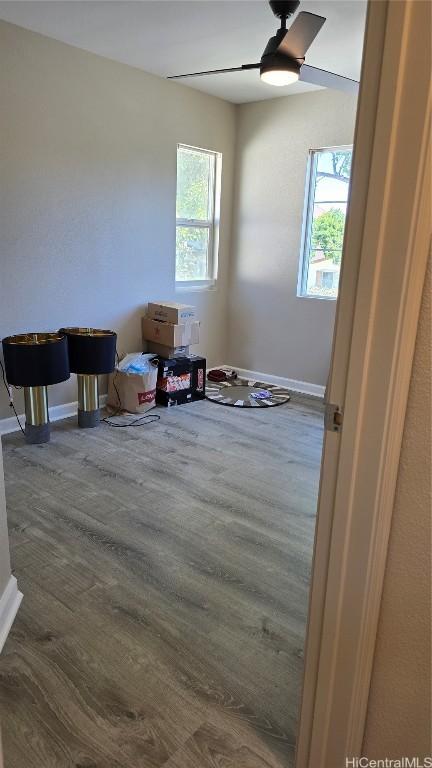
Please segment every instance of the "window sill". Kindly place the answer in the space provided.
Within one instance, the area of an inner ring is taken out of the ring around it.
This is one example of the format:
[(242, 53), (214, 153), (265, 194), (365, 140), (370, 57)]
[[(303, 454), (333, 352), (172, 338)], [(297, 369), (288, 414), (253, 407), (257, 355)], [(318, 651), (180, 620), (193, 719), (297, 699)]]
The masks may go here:
[(180, 282), (176, 283), (175, 288), (175, 293), (185, 293), (196, 292), (209, 291), (216, 290), (217, 285), (215, 280), (207, 280), (209, 281), (191, 282)]
[(297, 293), (297, 298), (304, 299), (335, 302), (336, 301), (337, 301), (338, 296), (311, 295), (313, 294), (303, 294)]

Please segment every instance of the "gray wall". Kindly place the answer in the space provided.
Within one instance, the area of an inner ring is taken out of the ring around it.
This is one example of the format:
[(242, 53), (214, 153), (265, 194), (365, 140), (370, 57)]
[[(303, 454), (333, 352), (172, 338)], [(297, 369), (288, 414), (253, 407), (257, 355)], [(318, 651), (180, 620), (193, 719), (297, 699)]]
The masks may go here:
[[(178, 141), (223, 152), (222, 204), (218, 286), (215, 290), (181, 296), (178, 300), (197, 303), (202, 321), (202, 342), (198, 349), (206, 353), (211, 364), (221, 363), (225, 360), (228, 267), (232, 201), (235, 107), (226, 102), (0, 21), (0, 266), (0, 337), (23, 331), (56, 329), (62, 325), (82, 325), (114, 328), (119, 332), (119, 351), (132, 351), (141, 349), (140, 318), (147, 300), (174, 298), (176, 147)], [(75, 383), (71, 381), (50, 389), (51, 405), (76, 400)], [(12, 415), (0, 386), (0, 417)], [(18, 407), (22, 412), (22, 401), (17, 394)]]
[[(242, 367), (325, 385), (328, 370), (335, 302), (295, 298), (307, 157), (309, 147), (352, 142), (356, 99), (329, 90), (235, 107), (228, 103), (0, 21), (0, 176), (0, 335), (78, 324), (111, 327), (119, 331), (119, 352), (141, 349), (140, 318), (148, 299), (176, 298), (174, 282), (176, 144), (182, 141), (223, 152), (223, 175), (219, 281), (215, 290), (176, 295), (177, 299), (197, 303), (202, 321), (202, 341), (197, 350), (205, 353), (210, 364), (228, 362)], [(50, 389), (51, 406), (76, 399), (74, 380)], [(0, 389), (0, 418), (11, 415), (4, 392)], [(238, 180), (232, 222), (234, 170)], [(17, 394), (18, 409), (23, 410), (21, 395)]]
[(239, 106), (236, 169), (236, 183), (229, 305), (228, 362), (243, 368), (321, 385), (325, 385), (327, 379), (335, 313), (335, 301), (296, 297), (305, 183), (309, 148), (353, 143), (356, 101), (354, 96), (326, 90)]
[(424, 288), (403, 438), (378, 631), (365, 734), (363, 754), (372, 759), (396, 758), (404, 755), (422, 758), (430, 754), (431, 744), (431, 551), (431, 418), (432, 409), (431, 324), (432, 317), (431, 294), (431, 263)]

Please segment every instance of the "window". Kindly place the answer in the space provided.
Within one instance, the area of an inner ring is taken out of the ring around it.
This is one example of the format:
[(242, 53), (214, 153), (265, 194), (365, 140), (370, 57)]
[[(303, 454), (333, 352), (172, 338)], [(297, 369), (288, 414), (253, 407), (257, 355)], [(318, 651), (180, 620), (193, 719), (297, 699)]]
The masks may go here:
[(214, 283), (217, 275), (217, 254), (220, 184), (221, 154), (201, 149), (179, 145), (177, 151), (177, 189), (176, 212), (176, 283), (181, 286), (199, 285), (204, 286)]
[(350, 178), (352, 153), (352, 147), (345, 146), (310, 150), (307, 176), (298, 290), (298, 295), (303, 296), (334, 299), (337, 297)]

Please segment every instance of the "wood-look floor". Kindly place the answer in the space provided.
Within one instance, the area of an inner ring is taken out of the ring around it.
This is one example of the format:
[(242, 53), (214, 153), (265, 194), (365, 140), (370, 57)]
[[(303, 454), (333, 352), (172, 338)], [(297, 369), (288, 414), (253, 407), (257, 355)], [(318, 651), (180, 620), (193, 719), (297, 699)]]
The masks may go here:
[(322, 408), (318, 401), (294, 396), (289, 405), (268, 409), (229, 409), (205, 401), (170, 409), (158, 409), (162, 420), (145, 428), (78, 430), (74, 418), (53, 424), (51, 444), (28, 447), (18, 433), (3, 439), (12, 565), (25, 598), (0, 660), (0, 711), (7, 768), (288, 768), (292, 766), (301, 676), (322, 435)]

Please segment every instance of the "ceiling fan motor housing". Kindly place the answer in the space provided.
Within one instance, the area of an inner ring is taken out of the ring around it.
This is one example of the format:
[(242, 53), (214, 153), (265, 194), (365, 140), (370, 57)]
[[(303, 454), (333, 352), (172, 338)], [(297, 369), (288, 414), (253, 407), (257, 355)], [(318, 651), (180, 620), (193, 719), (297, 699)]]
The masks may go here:
[[(262, 74), (271, 70), (282, 71), (288, 71), (294, 73), (299, 77), (301, 65), (296, 59), (289, 58), (283, 54), (274, 53), (263, 57), (262, 56), (260, 70)], [(298, 77), (292, 80), (297, 79)]]
[(296, 11), (300, 4), (300, 0), (270, 0), (269, 4), (274, 14), (278, 18), (288, 18)]
[(280, 29), (273, 38), (272, 36), (269, 40), (261, 58), (261, 71), (272, 69), (280, 69), (284, 70), (288, 69), (293, 72), (300, 73), (300, 68), (303, 60), (300, 61), (294, 58), (289, 57), (285, 54), (278, 51), (279, 45), (286, 33), (285, 30)]

